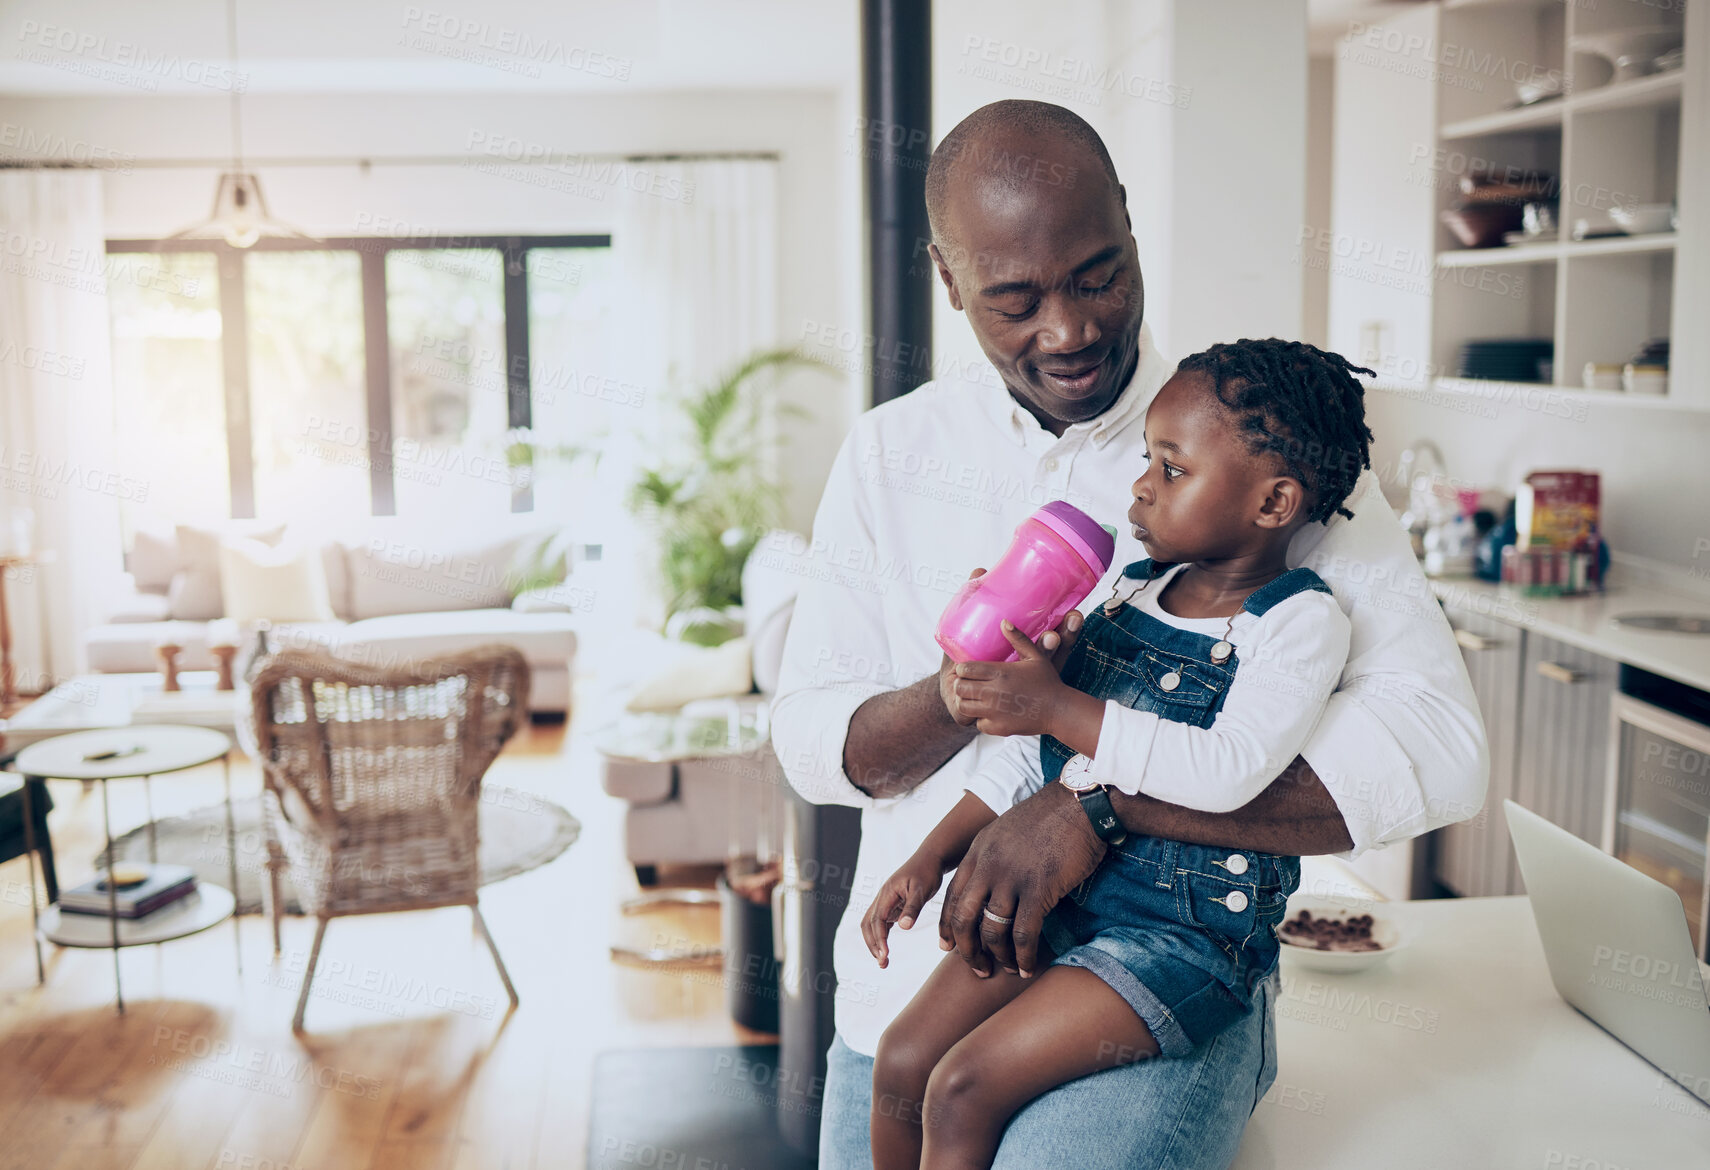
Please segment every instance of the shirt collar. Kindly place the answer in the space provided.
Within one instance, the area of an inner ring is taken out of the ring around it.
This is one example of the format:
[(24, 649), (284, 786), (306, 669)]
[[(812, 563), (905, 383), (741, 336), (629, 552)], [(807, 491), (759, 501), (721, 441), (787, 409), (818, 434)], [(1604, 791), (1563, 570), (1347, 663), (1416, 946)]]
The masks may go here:
[[(1137, 418), (1141, 417), (1170, 374), (1153, 341), (1149, 326), (1143, 324), (1139, 341), (1139, 358), (1129, 382), (1117, 399), (1105, 412), (1093, 419), (1070, 425), (1065, 431), (1063, 438), (1086, 435), (1096, 450), (1104, 446)], [(981, 381), (980, 402), (994, 422), (1018, 444), (1025, 446), (1032, 435), (1043, 434), (1055, 441), (1032, 414), (1017, 401), (989, 364)]]

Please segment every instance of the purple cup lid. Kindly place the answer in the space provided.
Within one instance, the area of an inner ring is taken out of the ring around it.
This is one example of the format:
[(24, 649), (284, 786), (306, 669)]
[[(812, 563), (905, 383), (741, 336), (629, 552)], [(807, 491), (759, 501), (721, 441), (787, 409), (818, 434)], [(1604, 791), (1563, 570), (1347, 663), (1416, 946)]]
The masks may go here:
[(1101, 576), (1110, 566), (1115, 550), (1114, 534), (1078, 508), (1064, 501), (1053, 501), (1040, 508), (1033, 516), (1067, 539), (1076, 550)]

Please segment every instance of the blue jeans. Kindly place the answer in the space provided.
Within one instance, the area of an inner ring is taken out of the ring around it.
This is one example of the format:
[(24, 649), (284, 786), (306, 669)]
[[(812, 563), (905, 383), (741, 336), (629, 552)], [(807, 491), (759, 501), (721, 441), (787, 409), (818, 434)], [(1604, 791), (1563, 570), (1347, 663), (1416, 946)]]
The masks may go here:
[[(1247, 1120), (1277, 1075), (1274, 1006), (1279, 988), (1274, 974), (1260, 984), (1251, 1012), (1184, 1057), (1150, 1059), (1088, 1076), (1053, 1089), (1024, 1107), (1007, 1128), (992, 1170), (1032, 1170), (1044, 1166), (1073, 1166), (1080, 1170), (1219, 1170), (1234, 1160)], [(820, 1139), (820, 1170), (871, 1170), (870, 1119), (874, 1060), (855, 1052), (837, 1036), (829, 1050)]]

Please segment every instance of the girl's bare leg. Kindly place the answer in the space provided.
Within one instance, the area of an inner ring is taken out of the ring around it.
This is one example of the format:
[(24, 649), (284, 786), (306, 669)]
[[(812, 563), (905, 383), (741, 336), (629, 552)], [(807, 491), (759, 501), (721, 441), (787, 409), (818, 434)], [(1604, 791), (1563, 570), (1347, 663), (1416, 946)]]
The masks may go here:
[(1008, 1121), (1023, 1105), (1050, 1089), (1089, 1074), (1156, 1055), (1160, 1051), (1152, 1034), (1130, 1005), (1105, 982), (1084, 968), (1053, 966), (1026, 982), (1026, 993), (1017, 995), (954, 1045), (935, 1065), (926, 1088), (923, 1170), (989, 1170)]
[(922, 1148), (922, 1120), (929, 1079), (941, 1058), (966, 1036), (1035, 981), (999, 970), (984, 978), (977, 976), (957, 953), (949, 953), (884, 1033), (875, 1056), (871, 1144), (875, 1170), (918, 1170)]

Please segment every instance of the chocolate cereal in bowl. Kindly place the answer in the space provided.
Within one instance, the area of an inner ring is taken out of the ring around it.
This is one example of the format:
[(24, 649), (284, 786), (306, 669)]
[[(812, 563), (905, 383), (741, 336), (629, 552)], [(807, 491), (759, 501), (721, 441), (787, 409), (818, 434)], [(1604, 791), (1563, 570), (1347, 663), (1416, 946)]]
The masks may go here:
[(1386, 903), (1360, 899), (1318, 897), (1297, 895), (1289, 900), (1287, 914), (1277, 929), (1284, 961), (1303, 968), (1333, 972), (1351, 972), (1369, 968), (1403, 946), (1404, 938), (1393, 909)]

